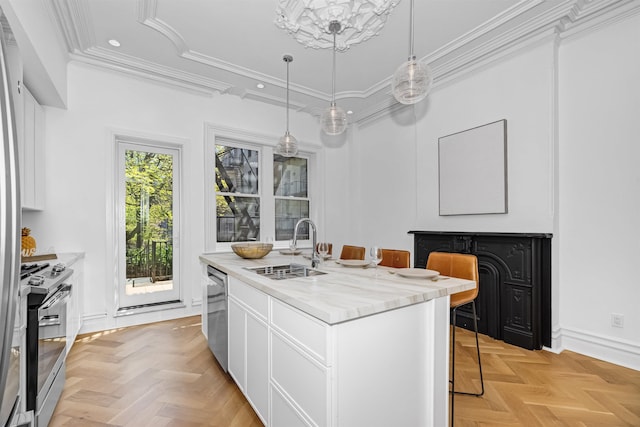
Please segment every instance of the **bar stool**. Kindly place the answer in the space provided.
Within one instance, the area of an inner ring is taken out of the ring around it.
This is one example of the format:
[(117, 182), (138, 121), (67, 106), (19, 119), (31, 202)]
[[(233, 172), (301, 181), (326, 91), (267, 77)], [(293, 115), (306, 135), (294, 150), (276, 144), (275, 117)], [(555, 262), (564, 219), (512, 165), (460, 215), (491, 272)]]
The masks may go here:
[(379, 265), (384, 266), (396, 268), (410, 268), (410, 252), (405, 250), (382, 249), (383, 256), (382, 260)]
[[(426, 268), (432, 270), (436, 270), (441, 274), (447, 276), (471, 280), (475, 281), (476, 285), (474, 289), (450, 295), (450, 308), (452, 312), (452, 362), (451, 377), (450, 381), (451, 385), (451, 424), (453, 427), (454, 421), (454, 394), (461, 394), (477, 396), (482, 396), (484, 392), (483, 376), (480, 355), (475, 299), (477, 297), (479, 289), (479, 278), (477, 258), (475, 255), (467, 254), (432, 252), (429, 255)], [(455, 346), (456, 316), (457, 308), (470, 303), (472, 304), (473, 317), (481, 388), (480, 393), (464, 392), (455, 390)]]
[(340, 257), (340, 259), (344, 259), (363, 260), (365, 259), (365, 248), (357, 246), (343, 245)]

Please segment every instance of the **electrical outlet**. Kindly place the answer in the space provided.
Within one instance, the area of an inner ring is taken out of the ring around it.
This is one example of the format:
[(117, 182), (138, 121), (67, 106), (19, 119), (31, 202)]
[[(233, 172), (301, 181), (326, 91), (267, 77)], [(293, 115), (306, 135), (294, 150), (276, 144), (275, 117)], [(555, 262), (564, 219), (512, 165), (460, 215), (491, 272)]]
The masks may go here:
[(612, 313), (611, 316), (611, 326), (614, 327), (623, 328), (624, 326), (624, 315), (622, 314)]

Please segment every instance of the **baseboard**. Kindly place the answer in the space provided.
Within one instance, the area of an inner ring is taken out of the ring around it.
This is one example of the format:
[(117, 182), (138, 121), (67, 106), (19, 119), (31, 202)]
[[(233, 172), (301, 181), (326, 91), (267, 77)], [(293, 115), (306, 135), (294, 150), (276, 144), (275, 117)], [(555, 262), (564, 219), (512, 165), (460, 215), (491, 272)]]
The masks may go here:
[(547, 350), (557, 353), (568, 350), (611, 363), (640, 371), (640, 344), (568, 328), (557, 328), (552, 331), (552, 348)]

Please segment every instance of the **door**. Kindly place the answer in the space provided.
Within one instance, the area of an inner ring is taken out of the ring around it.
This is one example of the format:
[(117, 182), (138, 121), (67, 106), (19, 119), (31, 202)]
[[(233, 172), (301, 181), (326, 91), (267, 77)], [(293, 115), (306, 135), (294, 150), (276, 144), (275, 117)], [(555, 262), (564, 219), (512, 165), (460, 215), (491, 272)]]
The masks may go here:
[(159, 143), (135, 141), (118, 141), (118, 192), (117, 199), (119, 211), (118, 218), (118, 310), (180, 301), (181, 297), (179, 282), (179, 247), (178, 243), (179, 219), (180, 165), (181, 161), (180, 148)]

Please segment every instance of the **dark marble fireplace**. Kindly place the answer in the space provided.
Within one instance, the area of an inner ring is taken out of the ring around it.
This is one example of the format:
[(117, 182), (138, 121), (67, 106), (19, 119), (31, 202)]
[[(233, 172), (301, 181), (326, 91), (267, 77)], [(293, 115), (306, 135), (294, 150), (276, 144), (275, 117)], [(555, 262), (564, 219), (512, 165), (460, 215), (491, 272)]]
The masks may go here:
[[(410, 231), (414, 236), (414, 267), (425, 268), (429, 253), (433, 251), (469, 253), (478, 256), (480, 283), (479, 294), (476, 301), (478, 326), (481, 333), (527, 349), (540, 349), (543, 345), (551, 347), (551, 234), (517, 233), (487, 233)], [(470, 307), (458, 308), (457, 325), (469, 329), (473, 328), (473, 315)]]

